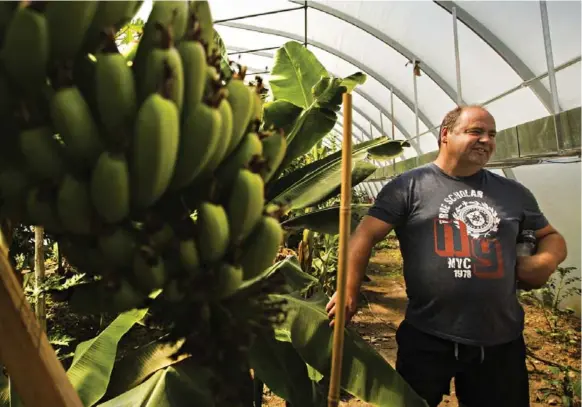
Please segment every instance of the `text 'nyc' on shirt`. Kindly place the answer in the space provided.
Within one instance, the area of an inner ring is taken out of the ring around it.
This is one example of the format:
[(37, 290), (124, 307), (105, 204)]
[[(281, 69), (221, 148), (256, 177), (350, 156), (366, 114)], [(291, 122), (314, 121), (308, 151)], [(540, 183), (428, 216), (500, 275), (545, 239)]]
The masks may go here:
[(383, 187), (368, 214), (393, 225), (402, 251), (406, 288), (409, 300), (405, 318), (420, 330), (461, 343), (483, 346), (490, 346), (511, 341), (522, 333), (524, 320), (523, 312), (516, 295), (516, 242), (519, 232), (524, 229), (538, 230), (548, 224), (531, 192), (519, 183), (484, 170), (468, 177), (453, 177), (445, 174), (434, 162), (400, 174)]

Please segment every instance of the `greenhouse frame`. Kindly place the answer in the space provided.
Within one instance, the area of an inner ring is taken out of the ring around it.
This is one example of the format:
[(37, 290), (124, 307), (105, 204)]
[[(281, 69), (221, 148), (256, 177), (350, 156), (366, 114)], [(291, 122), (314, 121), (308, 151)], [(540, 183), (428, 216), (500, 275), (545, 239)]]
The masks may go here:
[[(563, 265), (581, 268), (581, 214), (580, 117), (581, 95), (581, 3), (577, 1), (512, 1), (508, 2), (470, 1), (343, 1), (259, 0), (241, 3), (224, 0), (215, 0), (212, 4), (217, 30), (227, 47), (230, 58), (249, 67), (248, 78), (260, 73), (267, 85), (276, 49), (291, 40), (303, 43), (334, 76), (345, 76), (360, 71), (368, 76), (367, 81), (353, 91), (353, 142), (373, 139), (382, 135), (410, 142), (411, 147), (390, 163), (375, 162), (379, 170), (356, 188), (374, 198), (392, 176), (430, 161), (435, 157), (440, 122), (445, 113), (459, 104), (482, 104), (494, 115), (499, 133), (496, 152), (488, 166), (493, 172), (520, 181), (535, 194), (543, 211), (568, 242), (568, 257)], [(342, 118), (340, 113), (337, 124), (325, 141), (327, 145), (341, 145)], [(572, 297), (562, 305), (574, 307), (580, 314), (580, 298)], [(146, 16), (148, 12), (147, 1), (140, 13)]]

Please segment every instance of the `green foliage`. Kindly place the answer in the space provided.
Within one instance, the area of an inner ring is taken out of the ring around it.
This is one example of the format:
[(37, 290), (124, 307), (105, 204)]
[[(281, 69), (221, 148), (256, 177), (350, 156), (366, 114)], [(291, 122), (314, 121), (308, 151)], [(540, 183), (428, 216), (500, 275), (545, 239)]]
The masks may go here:
[(558, 307), (562, 301), (570, 296), (579, 297), (581, 293), (580, 282), (580, 277), (571, 275), (576, 269), (575, 267), (558, 267), (557, 272), (548, 282), (538, 289), (520, 292), (521, 299), (535, 304), (543, 313), (547, 326), (548, 330), (539, 329), (539, 333), (542, 333), (560, 341), (572, 344), (576, 342), (571, 338), (574, 332), (562, 329), (562, 320), (564, 316), (573, 314), (574, 310), (570, 309), (563, 310)]

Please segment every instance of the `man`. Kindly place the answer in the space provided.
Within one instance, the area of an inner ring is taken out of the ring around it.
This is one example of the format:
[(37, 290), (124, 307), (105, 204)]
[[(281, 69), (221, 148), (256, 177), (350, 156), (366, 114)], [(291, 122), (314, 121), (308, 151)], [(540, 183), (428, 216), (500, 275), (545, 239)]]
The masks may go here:
[[(484, 169), (495, 148), (496, 124), (489, 111), (477, 106), (466, 106), (454, 109), (445, 116), (441, 125), (439, 141), (439, 154), (435, 161), (399, 175), (383, 187), (368, 215), (364, 217), (350, 240), (348, 265), (346, 317), (348, 322), (356, 311), (358, 294), (373, 246), (394, 229), (400, 244), (403, 260), (403, 268), (409, 302), (404, 320), (398, 329), (396, 337), (398, 348), (396, 368), (401, 375), (430, 406), (436, 406), (449, 391), (451, 379), (455, 379), (456, 394), (461, 405), (469, 407), (516, 407), (529, 406), (529, 391), (523, 334), (524, 315), (516, 295), (516, 281), (533, 288), (542, 286), (566, 256), (565, 240), (546, 220), (531, 192), (518, 182), (502, 177)], [(516, 242), (519, 231), (533, 229), (538, 240), (536, 253), (529, 257), (516, 258)], [(327, 307), (331, 323), (336, 312), (334, 294)]]

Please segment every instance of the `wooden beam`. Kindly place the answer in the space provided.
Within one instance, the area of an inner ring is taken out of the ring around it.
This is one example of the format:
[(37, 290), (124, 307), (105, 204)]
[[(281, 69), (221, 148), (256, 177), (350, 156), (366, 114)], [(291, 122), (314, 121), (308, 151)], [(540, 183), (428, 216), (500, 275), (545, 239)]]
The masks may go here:
[(0, 362), (7, 370), (12, 384), (25, 407), (84, 407), (77, 393), (66, 375), (64, 368), (58, 359), (44, 332), (40, 327), (9, 262), (5, 254), (7, 249), (0, 246)]

